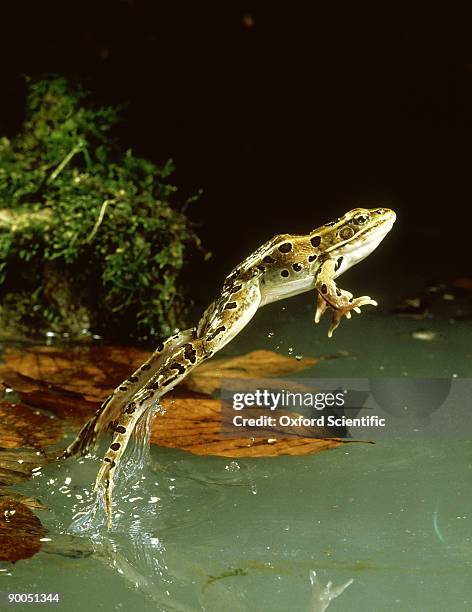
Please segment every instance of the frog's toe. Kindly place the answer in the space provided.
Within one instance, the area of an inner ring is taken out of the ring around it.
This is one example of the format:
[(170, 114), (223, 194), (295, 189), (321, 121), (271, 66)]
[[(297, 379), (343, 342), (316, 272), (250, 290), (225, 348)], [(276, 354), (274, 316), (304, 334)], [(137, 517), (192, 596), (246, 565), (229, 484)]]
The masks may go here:
[(315, 314), (315, 323), (319, 323), (321, 317), (326, 311), (328, 307), (328, 305), (326, 301), (319, 295), (318, 294), (317, 302), (317, 306)]
[(331, 324), (328, 330), (328, 337), (331, 338), (333, 334), (334, 331), (336, 330), (340, 323), (343, 314), (341, 311), (337, 310), (333, 310), (333, 312)]
[(369, 296), (362, 296), (353, 300), (353, 308), (356, 312), (360, 313), (360, 307), (368, 305), (377, 306), (378, 306), (378, 303)]
[(114, 482), (114, 473), (116, 464), (107, 457), (105, 457), (102, 463), (102, 465), (97, 475), (94, 490), (104, 496), (103, 497), (107, 518), (107, 526), (109, 530), (112, 526), (112, 494)]

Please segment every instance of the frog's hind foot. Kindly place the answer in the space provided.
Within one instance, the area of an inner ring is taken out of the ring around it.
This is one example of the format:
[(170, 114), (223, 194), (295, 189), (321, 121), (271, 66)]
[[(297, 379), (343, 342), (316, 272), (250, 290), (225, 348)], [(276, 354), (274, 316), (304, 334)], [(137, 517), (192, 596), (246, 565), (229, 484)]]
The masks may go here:
[[(124, 453), (133, 432), (135, 423), (130, 418), (120, 419), (119, 423), (116, 427), (112, 442), (109, 447), (103, 459), (102, 464), (96, 478), (94, 490), (102, 494), (105, 506), (107, 517), (107, 526), (110, 530), (112, 526), (112, 494), (114, 486), (114, 479), (116, 475), (116, 470)], [(128, 406), (127, 410), (132, 412), (125, 412), (124, 416), (128, 417), (136, 411), (136, 404), (132, 401)]]
[(96, 492), (103, 496), (107, 519), (107, 528), (112, 529), (112, 493), (114, 485), (114, 476), (116, 468), (116, 461), (110, 458), (107, 452), (100, 469), (97, 475), (94, 490)]
[(114, 486), (114, 480), (118, 466), (139, 420), (147, 410), (151, 409), (153, 394), (149, 390), (145, 388), (134, 397), (127, 405), (114, 429), (113, 439), (105, 455), (96, 479), (94, 490), (102, 494), (104, 500), (107, 517), (107, 527), (111, 530), (112, 524), (112, 494)]

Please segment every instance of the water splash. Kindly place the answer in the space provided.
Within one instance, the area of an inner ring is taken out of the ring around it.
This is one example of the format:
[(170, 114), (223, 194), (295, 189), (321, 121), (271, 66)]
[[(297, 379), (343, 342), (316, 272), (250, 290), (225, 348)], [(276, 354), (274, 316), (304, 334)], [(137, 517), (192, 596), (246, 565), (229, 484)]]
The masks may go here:
[[(164, 408), (156, 401), (143, 415), (138, 422), (133, 436), (129, 443), (125, 459), (119, 465), (116, 472), (114, 494), (115, 499), (114, 508), (114, 531), (121, 530), (129, 523), (130, 513), (116, 507), (121, 502), (133, 503), (144, 499), (136, 493), (145, 478), (143, 471), (144, 467), (149, 463), (151, 428), (152, 422), (156, 413), (164, 414)], [(84, 506), (74, 515), (73, 520), (68, 529), (69, 533), (86, 534), (92, 537), (101, 531), (106, 523), (105, 501), (103, 492), (100, 488), (91, 499), (87, 500)], [(152, 511), (157, 512), (154, 505)]]

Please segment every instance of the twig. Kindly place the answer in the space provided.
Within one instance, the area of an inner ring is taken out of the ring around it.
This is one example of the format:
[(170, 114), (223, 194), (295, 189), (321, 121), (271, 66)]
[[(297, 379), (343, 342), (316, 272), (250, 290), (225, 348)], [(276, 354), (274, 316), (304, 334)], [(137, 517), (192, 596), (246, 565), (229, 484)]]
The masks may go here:
[(114, 202), (114, 199), (108, 200), (110, 199), (105, 199), (102, 204), (99, 215), (91, 232), (87, 238), (86, 238), (85, 242), (91, 242), (96, 234), (103, 220), (108, 204)]

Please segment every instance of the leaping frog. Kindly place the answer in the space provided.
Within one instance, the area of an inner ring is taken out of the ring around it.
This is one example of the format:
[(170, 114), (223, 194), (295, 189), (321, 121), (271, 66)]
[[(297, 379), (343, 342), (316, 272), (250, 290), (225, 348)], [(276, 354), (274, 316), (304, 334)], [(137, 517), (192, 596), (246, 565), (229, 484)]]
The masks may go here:
[(361, 307), (369, 305), (376, 306), (377, 302), (367, 296), (356, 297), (336, 285), (335, 279), (351, 267), (366, 257), (376, 248), (393, 226), (396, 218), (395, 212), (385, 208), (371, 209), (355, 208), (340, 218), (311, 231), (306, 235), (279, 234), (265, 243), (235, 268), (226, 278), (218, 297), (208, 306), (196, 327), (177, 333), (158, 345), (152, 356), (113, 392), (81, 430), (73, 443), (65, 450), (63, 455), (84, 454), (113, 423), (113, 437), (96, 479), (95, 489), (104, 494), (109, 529), (112, 524), (112, 496), (114, 475), (138, 421), (166, 393), (178, 384), (192, 370), (230, 342), (249, 322), (261, 306), (305, 292), (314, 290), (316, 295), (315, 323), (329, 309), (332, 313), (332, 319), (328, 332), (330, 338), (344, 316), (349, 320), (352, 311), (359, 313)]

